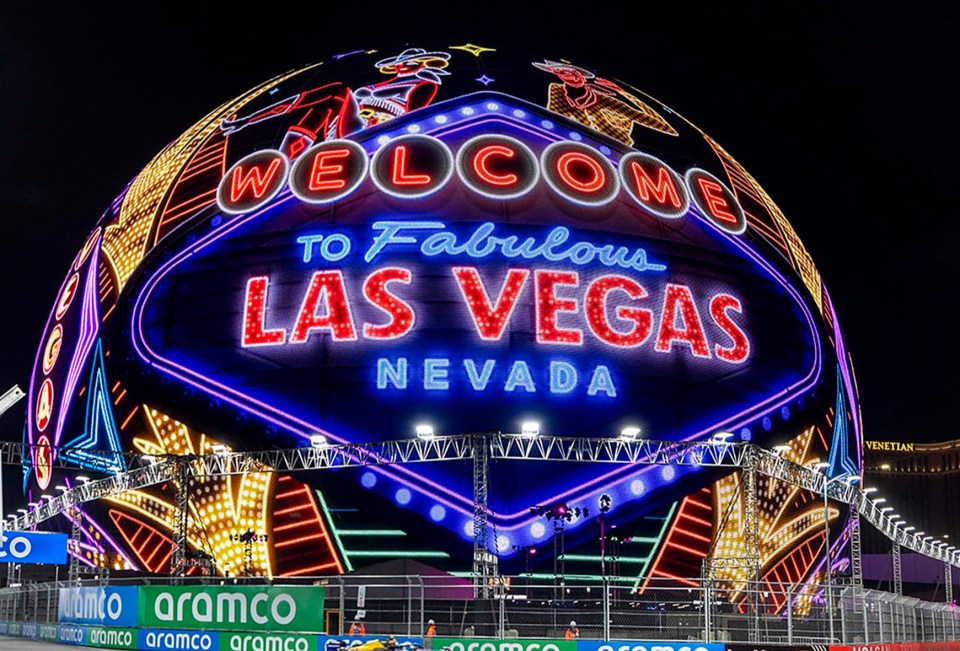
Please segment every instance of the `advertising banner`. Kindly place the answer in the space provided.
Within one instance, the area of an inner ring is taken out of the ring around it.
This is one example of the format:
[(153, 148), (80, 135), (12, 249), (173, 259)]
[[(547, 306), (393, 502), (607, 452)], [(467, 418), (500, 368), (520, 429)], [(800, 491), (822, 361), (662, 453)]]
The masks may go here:
[(216, 651), (219, 647), (219, 633), (215, 631), (191, 631), (163, 629), (139, 629), (137, 647), (142, 651)]
[[(387, 646), (387, 636), (328, 636), (320, 635), (318, 639), (318, 651), (362, 651), (366, 649), (379, 649)], [(415, 637), (391, 636), (398, 651), (417, 651), (424, 648), (423, 638)], [(433, 649), (440, 649), (440, 645), (434, 645)]]
[(608, 641), (577, 640), (577, 651), (725, 651), (725, 644), (712, 643), (669, 641), (634, 641), (628, 640)]
[(116, 649), (137, 649), (137, 629), (105, 627), (88, 627), (86, 632), (87, 634), (85, 645), (89, 646)]
[(37, 638), (39, 633), (38, 624), (34, 623), (23, 623), (21, 631), (21, 637), (33, 639)]
[(821, 645), (784, 645), (776, 644), (772, 645), (768, 644), (728, 644), (725, 645), (727, 651), (817, 651), (817, 649), (824, 651), (825, 647)]
[(260, 633), (221, 633), (219, 644), (219, 651), (318, 651), (318, 636), (306, 634)]
[(502, 640), (488, 640), (472, 638), (448, 638), (436, 637), (431, 644), (433, 649), (447, 648), (451, 651), (579, 651), (577, 642), (562, 640), (524, 639)]
[(10, 531), (1, 531), (0, 536), (0, 563), (67, 564), (67, 534), (57, 533)]
[(960, 651), (960, 641), (933, 641), (931, 642), (920, 642), (890, 643), (886, 644), (880, 643), (848, 645), (833, 645), (829, 646), (829, 651)]
[(126, 586), (124, 587), (81, 587), (61, 588), (59, 592), (58, 621), (65, 623), (100, 625), (123, 627), (133, 627), (137, 625), (137, 587)]
[(54, 624), (40, 624), (38, 630), (38, 638), (43, 640), (54, 641), (58, 640), (59, 627)]
[(323, 627), (324, 588), (315, 586), (141, 586), (138, 619), (140, 626), (155, 628), (274, 631), (279, 630), (293, 630), (305, 632), (320, 632)]
[(86, 627), (70, 624), (61, 624), (58, 628), (58, 641), (63, 644), (78, 645), (84, 645), (86, 641)]

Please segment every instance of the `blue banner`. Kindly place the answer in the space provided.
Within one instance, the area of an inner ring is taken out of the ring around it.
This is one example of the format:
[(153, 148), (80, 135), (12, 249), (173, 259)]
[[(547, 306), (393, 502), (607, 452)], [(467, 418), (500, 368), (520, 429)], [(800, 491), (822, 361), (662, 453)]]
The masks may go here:
[(137, 648), (141, 651), (218, 651), (219, 645), (219, 632), (213, 631), (193, 631), (161, 629), (139, 629), (138, 634), (138, 641)]
[(56, 564), (61, 565), (67, 563), (67, 545), (68, 535), (60, 533), (46, 533), (14, 531), (0, 531), (0, 563)]
[(89, 624), (119, 627), (135, 627), (137, 623), (138, 588), (133, 586), (123, 587), (80, 587), (62, 588), (59, 592), (58, 620), (62, 623)]
[(660, 641), (639, 641), (623, 640), (607, 642), (603, 641), (582, 641), (577, 641), (577, 651), (725, 651), (725, 645), (716, 643)]

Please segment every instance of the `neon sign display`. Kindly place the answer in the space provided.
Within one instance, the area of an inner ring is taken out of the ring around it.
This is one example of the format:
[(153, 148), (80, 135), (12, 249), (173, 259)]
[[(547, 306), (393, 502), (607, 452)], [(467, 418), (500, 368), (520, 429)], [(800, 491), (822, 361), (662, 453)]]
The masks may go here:
[[(610, 203), (625, 188), (628, 196), (653, 216), (670, 219), (684, 216), (692, 198), (701, 213), (717, 227), (737, 235), (746, 230), (745, 214), (732, 191), (719, 179), (705, 170), (691, 167), (683, 178), (660, 159), (638, 152), (623, 157), (618, 169), (599, 151), (579, 141), (557, 141), (544, 148), (538, 160), (532, 149), (513, 137), (482, 135), (467, 141), (455, 155), (443, 141), (425, 134), (405, 134), (380, 146), (368, 164), (366, 152), (354, 142), (343, 140), (326, 141), (306, 150), (294, 164), (288, 183), (295, 196), (308, 203), (326, 204), (345, 199), (361, 186), (365, 174), (385, 194), (402, 199), (425, 198), (443, 189), (456, 171), (464, 186), (481, 196), (496, 199), (514, 199), (531, 192), (541, 177), (556, 194), (575, 204), (596, 207)], [(225, 213), (238, 214), (269, 204), (287, 181), (289, 162), (280, 151), (264, 150), (235, 163), (224, 176), (217, 193), (218, 204)]]
[[(522, 420), (537, 419), (546, 434), (608, 438), (629, 425), (658, 440), (703, 440), (721, 431), (763, 445), (788, 443), (805, 455), (829, 459), (830, 472), (856, 470), (860, 457), (856, 391), (833, 305), (810, 256), (773, 200), (724, 149), (663, 104), (628, 85), (563, 60), (525, 60), (511, 68), (496, 50), (468, 44), (439, 50), (414, 47), (394, 52), (358, 50), (273, 79), (210, 113), (151, 161), (110, 207), (71, 262), (43, 333), (30, 386), (26, 439), (63, 449), (57, 460), (41, 447), (23, 484), (28, 492), (60, 482), (58, 463), (81, 466), (93, 474), (123, 470), (92, 462), (89, 449), (133, 449), (144, 454), (208, 449), (212, 441), (234, 450), (305, 445), (315, 433), (336, 444), (410, 437), (415, 423), (430, 422), (438, 433), (514, 431)], [(309, 486), (287, 477), (253, 481), (235, 498), (229, 485), (193, 495), (220, 569), (242, 571), (235, 533), (248, 526), (269, 536), (248, 563), (269, 573), (307, 574), (350, 569), (352, 560), (410, 553), (460, 570), (472, 537), (473, 499), (469, 473), (443, 463), (344, 470)], [(594, 506), (601, 495), (611, 496), (610, 524), (658, 513), (666, 519), (639, 536), (649, 548), (633, 556), (658, 577), (680, 576), (679, 561), (699, 568), (700, 545), (683, 541), (692, 511), (714, 527), (731, 483), (696, 468), (503, 463), (491, 468), (490, 520), (504, 568), (519, 549), (549, 543), (551, 529), (528, 512), (531, 503)], [(170, 559), (133, 543), (142, 529), (156, 542), (171, 535), (170, 497), (159, 487), (111, 501), (105, 513), (84, 513), (83, 563), (99, 563), (111, 547), (120, 552), (110, 565), (163, 571)], [(586, 518), (568, 522), (567, 545), (581, 559), (595, 557)], [(406, 533), (403, 544), (372, 550), (350, 534), (370, 530)], [(236, 500), (230, 523), (208, 520), (211, 512)], [(733, 556), (741, 536), (733, 530), (720, 538)], [(795, 568), (797, 581), (812, 570), (806, 560)], [(188, 534), (197, 550), (209, 544)]]
[[(354, 140), (327, 140), (304, 151), (288, 168), (280, 152), (265, 150), (228, 170), (220, 187), (221, 198), (236, 186), (250, 208), (154, 269), (130, 309), (134, 354), (162, 377), (172, 377), (262, 420), (293, 443), (318, 430), (334, 441), (364, 441), (384, 437), (384, 421), (401, 437), (424, 409), (450, 432), (505, 429), (525, 413), (549, 414), (568, 431), (595, 433), (637, 416), (640, 395), (644, 420), (662, 437), (684, 439), (725, 427), (742, 428), (817, 379), (817, 342), (804, 306), (787, 283), (742, 243), (743, 211), (731, 191), (708, 172), (693, 168), (684, 176), (658, 159), (581, 140), (563, 140), (518, 118), (510, 104), (479, 99), (436, 120), (426, 115), (420, 133), (411, 134), (400, 119), (396, 128)], [(402, 505), (427, 510), (441, 505), (449, 523), (462, 516), (465, 536), (472, 498), (461, 475), (434, 467), (417, 469), (378, 469), (374, 490), (405, 495)], [(535, 537), (523, 505), (508, 498), (492, 515), (511, 542)], [(517, 499), (547, 502), (570, 488), (569, 480), (534, 469), (536, 492)], [(581, 494), (625, 480), (629, 496), (637, 471), (618, 468), (580, 489)], [(679, 472), (642, 480), (645, 495), (668, 486), (683, 475)], [(658, 409), (677, 400), (678, 392), (699, 405), (698, 413)], [(181, 323), (190, 337), (167, 334), (161, 323)], [(488, 201), (496, 201), (509, 218), (491, 219)], [(620, 225), (613, 231), (592, 228), (599, 216)], [(749, 407), (725, 397), (755, 391)], [(491, 112), (496, 113), (496, 133), (483, 133)], [(697, 247), (688, 247), (695, 224)], [(710, 258), (710, 273), (698, 270)]]

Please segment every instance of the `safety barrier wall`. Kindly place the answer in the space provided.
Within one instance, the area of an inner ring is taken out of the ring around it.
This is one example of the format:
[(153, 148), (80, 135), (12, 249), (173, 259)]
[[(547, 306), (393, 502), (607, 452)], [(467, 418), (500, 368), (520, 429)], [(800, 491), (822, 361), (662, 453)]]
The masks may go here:
[[(153, 649), (159, 635), (195, 651), (226, 649), (241, 651), (352, 651), (351, 642), (369, 641), (373, 646), (358, 651), (382, 651), (375, 641), (394, 638), (400, 651), (417, 651), (433, 619), (436, 636), (427, 640), (427, 649), (455, 651), (669, 651), (689, 647), (684, 651), (753, 651), (770, 646), (795, 648), (847, 644), (852, 651), (875, 651), (893, 643), (955, 641), (960, 633), (960, 618), (955, 607), (846, 586), (752, 584), (740, 583), (735, 592), (714, 582), (610, 580), (599, 583), (568, 577), (548, 584), (520, 576), (477, 590), (471, 582), (452, 577), (398, 576), (363, 577), (349, 576), (306, 580), (300, 585), (217, 579), (172, 582), (141, 578), (138, 583), (36, 584), (0, 589), (0, 620), (12, 634), (41, 637), (41, 625), (44, 637), (66, 643)], [(363, 630), (357, 635), (347, 629), (360, 614)], [(581, 639), (563, 639), (573, 621)], [(889, 651), (911, 651), (905, 647)]]

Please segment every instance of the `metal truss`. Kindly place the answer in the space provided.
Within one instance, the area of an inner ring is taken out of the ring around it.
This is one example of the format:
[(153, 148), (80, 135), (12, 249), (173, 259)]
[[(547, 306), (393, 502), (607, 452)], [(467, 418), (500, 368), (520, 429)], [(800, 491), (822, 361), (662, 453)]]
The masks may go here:
[[(894, 593), (898, 596), (903, 596), (902, 575), (902, 561), (900, 544), (894, 541), (892, 547), (893, 580), (894, 586)], [(947, 568), (951, 567), (948, 563)]]
[(953, 592), (952, 571), (952, 567), (949, 563), (945, 563), (945, 591), (946, 601), (949, 605), (953, 603)]
[[(265, 471), (288, 472), (374, 465), (473, 460), (480, 440), (484, 443), (489, 460), (517, 460), (650, 465), (700, 466), (741, 469), (752, 465), (756, 472), (780, 480), (851, 506), (867, 522), (900, 546), (960, 568), (960, 553), (910, 532), (884, 515), (879, 506), (854, 485), (830, 480), (822, 473), (789, 461), (777, 454), (749, 443), (707, 442), (680, 442), (540, 436), (530, 437), (506, 433), (481, 433), (356, 444), (332, 445), (278, 450), (234, 452), (223, 454), (147, 457), (130, 453), (122, 454), (103, 451), (85, 451), (90, 454), (115, 461), (122, 458), (131, 470), (96, 481), (85, 483), (52, 498), (13, 521), (12, 527), (25, 529), (51, 518), (74, 505), (168, 481), (179, 480), (178, 470), (183, 462), (189, 463), (194, 476), (240, 474)], [(0, 462), (20, 465), (31, 458), (36, 447), (19, 443), (0, 443)], [(53, 454), (54, 467), (76, 469), (74, 465), (63, 462), (60, 454)]]

